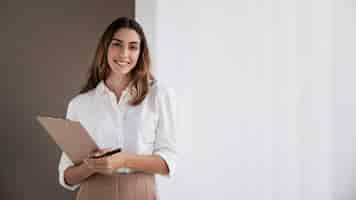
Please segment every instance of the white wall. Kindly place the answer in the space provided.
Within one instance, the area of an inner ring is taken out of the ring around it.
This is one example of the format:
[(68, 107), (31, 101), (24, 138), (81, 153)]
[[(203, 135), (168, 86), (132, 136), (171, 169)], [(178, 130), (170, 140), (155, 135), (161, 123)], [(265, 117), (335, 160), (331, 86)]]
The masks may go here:
[(297, 36), (297, 60), (296, 60), (298, 88), (297, 115), (297, 133), (299, 141), (298, 149), (299, 159), (299, 168), (301, 172), (301, 179), (300, 183), (301, 187), (300, 195), (302, 200), (323, 199), (332, 199), (332, 184), (331, 180), (332, 170), (331, 162), (332, 150), (332, 136), (333, 122), (332, 105), (333, 87), (334, 83), (332, 75), (333, 71), (333, 34), (332, 36), (333, 24), (333, 0), (314, 0), (310, 1), (305, 0), (301, 1), (297, 1), (297, 26), (296, 30)]
[(335, 104), (334, 109), (335, 124), (333, 142), (334, 146), (333, 163), (334, 168), (333, 175), (334, 199), (341, 200), (347, 200), (356, 199), (356, 177), (355, 173), (356, 169), (356, 147), (355, 143), (356, 139), (356, 95), (355, 91), (356, 79), (355, 77), (356, 73), (356, 38), (356, 0), (340, 0), (334, 2), (334, 11), (335, 15), (334, 20), (334, 48), (335, 52), (334, 57), (334, 73), (333, 75), (335, 80), (334, 93), (335, 93), (334, 100)]
[[(136, 17), (142, 24), (148, 35), (153, 38), (153, 47), (155, 67), (158, 78), (174, 88), (178, 94), (181, 107), (182, 127), (178, 136), (181, 154), (177, 174), (172, 180), (159, 178), (159, 189), (163, 199), (277, 199), (299, 200), (332, 199), (348, 191), (348, 197), (351, 197), (353, 184), (346, 189), (340, 184), (353, 182), (348, 176), (352, 173), (352, 167), (348, 167), (345, 173), (337, 172), (343, 165), (335, 162), (345, 163), (356, 150), (356, 148), (343, 158), (337, 150), (352, 150), (352, 142), (346, 148), (343, 144), (353, 137), (351, 133), (356, 131), (350, 118), (346, 120), (349, 129), (343, 129), (345, 111), (350, 117), (353, 112), (337, 105), (343, 103), (350, 93), (345, 88), (343, 93), (337, 93), (338, 89), (348, 86), (351, 82), (336, 83), (346, 75), (350, 76), (350, 67), (354, 62), (350, 53), (346, 57), (349, 62), (344, 63), (344, 46), (349, 53), (355, 45), (348, 43), (352, 34), (343, 34), (343, 30), (349, 30), (351, 9), (344, 15), (344, 3), (331, 0), (278, 0), (211, 1), (195, 0), (168, 1), (158, 0), (154, 1), (136, 0)], [(335, 32), (334, 25), (346, 20), (347, 22), (338, 26), (342, 30)], [(348, 130), (340, 137), (335, 133), (339, 130)], [(338, 64), (345, 64), (343, 70), (334, 69)], [(354, 101), (348, 101), (347, 105), (355, 107)], [(349, 39), (338, 39), (345, 36)]]

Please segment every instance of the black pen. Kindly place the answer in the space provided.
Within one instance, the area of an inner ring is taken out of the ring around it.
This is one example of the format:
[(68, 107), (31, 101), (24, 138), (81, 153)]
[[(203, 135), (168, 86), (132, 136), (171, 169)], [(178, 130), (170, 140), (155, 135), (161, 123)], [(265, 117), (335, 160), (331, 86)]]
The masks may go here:
[(121, 152), (121, 148), (117, 148), (119, 149), (116, 149), (112, 151), (110, 151), (98, 156), (91, 156), (91, 158), (97, 159), (98, 158), (102, 158), (103, 157), (112, 155), (116, 153)]

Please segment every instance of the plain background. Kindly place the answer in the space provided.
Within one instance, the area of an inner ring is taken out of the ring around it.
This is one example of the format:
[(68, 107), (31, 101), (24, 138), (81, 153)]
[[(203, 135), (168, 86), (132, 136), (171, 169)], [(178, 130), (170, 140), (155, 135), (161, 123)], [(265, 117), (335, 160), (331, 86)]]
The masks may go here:
[(160, 80), (164, 80), (174, 86), (180, 98), (183, 115), (182, 131), (178, 134), (181, 155), (176, 177), (172, 180), (161, 179), (162, 199), (216, 199), (313, 200), (317, 199), (330, 200), (352, 200), (356, 198), (356, 158), (355, 135), (356, 95), (353, 88), (356, 84), (355, 56), (356, 48), (355, 37), (356, 29), (355, 16), (356, 2), (352, 0), (251, 0), (232, 1), (228, 0), (213, 1), (207, 0), (154, 1), (136, 0), (136, 18), (142, 20), (146, 30), (150, 30), (154, 41), (156, 66)]
[(43, 0), (27, 1), (13, 0), (1, 3), (1, 22), (1, 57), (0, 61), (2, 70), (1, 86), (1, 108), (0, 171), (0, 199), (6, 200), (21, 199), (74, 199), (75, 193), (67, 190), (59, 185), (57, 171), (60, 153), (59, 149), (35, 120), (36, 115), (46, 115), (64, 118), (69, 100), (78, 93), (80, 88), (83, 84), (100, 36), (106, 27), (115, 19), (120, 16), (129, 16), (134, 17), (134, 1), (126, 0), (104, 1), (47, 1)]

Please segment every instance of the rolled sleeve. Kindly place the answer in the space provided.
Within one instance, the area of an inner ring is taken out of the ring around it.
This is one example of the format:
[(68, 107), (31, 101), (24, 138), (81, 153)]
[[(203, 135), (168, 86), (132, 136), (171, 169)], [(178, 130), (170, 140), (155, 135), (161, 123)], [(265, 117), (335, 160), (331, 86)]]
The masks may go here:
[[(64, 175), (64, 171), (69, 167), (73, 166), (74, 164), (69, 158), (65, 152), (62, 152), (60, 159), (58, 168), (59, 180), (60, 185), (61, 185), (65, 188), (73, 191), (80, 186), (80, 184), (74, 185), (69, 185), (65, 182)], [(73, 120), (75, 120), (76, 117), (73, 108), (74, 103), (73, 100), (68, 104), (68, 106), (66, 115), (66, 119)]]
[(177, 111), (176, 98), (174, 92), (171, 90), (165, 89), (158, 93), (157, 103), (159, 116), (158, 121), (158, 125), (156, 131), (156, 137), (154, 145), (154, 150), (153, 154), (158, 155), (165, 161), (169, 169), (169, 173), (165, 177), (171, 177), (174, 175), (176, 166), (177, 156), (177, 143), (176, 139), (177, 123)]
[(73, 190), (77, 189), (80, 185), (81, 184), (73, 185), (69, 185), (65, 182), (64, 175), (64, 171), (69, 167), (74, 165), (73, 163), (63, 151), (60, 160), (58, 169), (59, 175), (59, 183), (65, 188), (69, 190), (75, 191)]

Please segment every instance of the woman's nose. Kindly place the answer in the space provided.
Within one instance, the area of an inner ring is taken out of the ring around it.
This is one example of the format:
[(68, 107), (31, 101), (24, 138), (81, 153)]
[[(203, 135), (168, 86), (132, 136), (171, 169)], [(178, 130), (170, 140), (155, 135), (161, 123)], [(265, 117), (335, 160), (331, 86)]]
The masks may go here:
[(129, 56), (128, 55), (128, 49), (126, 48), (122, 48), (120, 52), (120, 56), (125, 57)]

